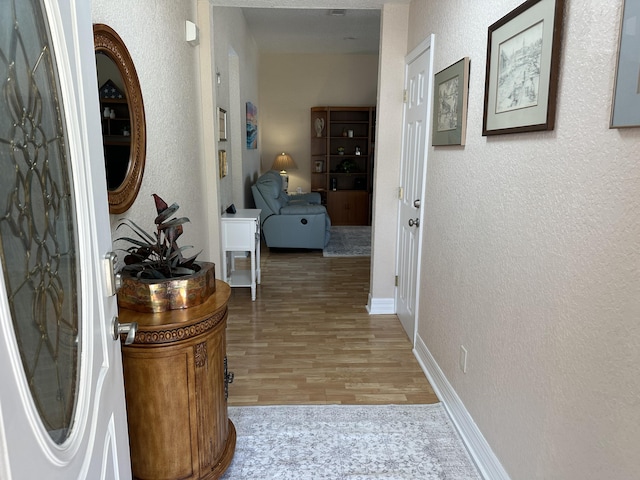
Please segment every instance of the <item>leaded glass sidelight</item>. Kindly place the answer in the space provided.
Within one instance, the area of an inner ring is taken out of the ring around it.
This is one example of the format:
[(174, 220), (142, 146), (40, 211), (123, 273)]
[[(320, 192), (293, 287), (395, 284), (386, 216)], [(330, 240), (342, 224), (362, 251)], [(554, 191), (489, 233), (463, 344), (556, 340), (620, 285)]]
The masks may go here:
[(61, 445), (68, 437), (72, 429), (78, 386), (80, 339), (80, 324), (79, 274), (77, 266), (77, 233), (70, 159), (65, 134), (64, 110), (61, 99), (56, 65), (42, 0), (0, 0), (0, 135), (0, 256), (16, 340), (20, 353), (24, 372), (33, 400), (44, 426), (53, 440)]

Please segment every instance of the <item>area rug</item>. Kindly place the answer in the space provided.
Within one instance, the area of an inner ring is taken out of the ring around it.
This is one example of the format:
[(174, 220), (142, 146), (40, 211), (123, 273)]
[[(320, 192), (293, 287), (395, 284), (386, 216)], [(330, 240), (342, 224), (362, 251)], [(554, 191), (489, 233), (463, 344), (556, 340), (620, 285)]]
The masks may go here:
[(323, 251), (323, 256), (328, 257), (370, 256), (371, 252), (371, 226), (332, 226), (330, 241)]
[(235, 424), (237, 435), (235, 453), (230, 467), (222, 478), (226, 480), (255, 479), (326, 480), (409, 480), (426, 479), (477, 480), (481, 479), (461, 440), (441, 404), (427, 405), (396, 405), (362, 406), (325, 405), (237, 407), (229, 407), (229, 417)]

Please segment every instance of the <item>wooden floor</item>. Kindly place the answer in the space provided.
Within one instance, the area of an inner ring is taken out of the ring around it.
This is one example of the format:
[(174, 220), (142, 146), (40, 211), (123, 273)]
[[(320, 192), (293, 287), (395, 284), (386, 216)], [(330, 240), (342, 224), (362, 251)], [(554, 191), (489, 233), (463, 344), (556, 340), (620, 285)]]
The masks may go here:
[(227, 350), (229, 370), (235, 373), (235, 380), (229, 387), (229, 405), (340, 404), (393, 404), (434, 403), (438, 400), (411, 351), (411, 345), (396, 315), (369, 315), (365, 309), (369, 287), (369, 257), (324, 258), (321, 251), (272, 251), (262, 249), (262, 284), (258, 286), (256, 302), (251, 302), (250, 288), (234, 288), (230, 299), (227, 333)]

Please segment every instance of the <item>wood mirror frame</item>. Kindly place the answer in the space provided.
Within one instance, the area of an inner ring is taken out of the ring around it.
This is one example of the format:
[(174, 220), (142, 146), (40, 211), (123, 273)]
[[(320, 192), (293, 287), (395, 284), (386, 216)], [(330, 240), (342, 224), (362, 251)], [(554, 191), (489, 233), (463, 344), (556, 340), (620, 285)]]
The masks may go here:
[(143, 176), (146, 157), (146, 129), (144, 108), (141, 89), (135, 67), (127, 49), (120, 37), (112, 28), (104, 24), (93, 24), (95, 52), (104, 54), (112, 60), (118, 69), (123, 81), (129, 111), (131, 144), (128, 168), (124, 179), (120, 185), (115, 188), (108, 190), (109, 213), (116, 214), (122, 213), (130, 208), (138, 194)]

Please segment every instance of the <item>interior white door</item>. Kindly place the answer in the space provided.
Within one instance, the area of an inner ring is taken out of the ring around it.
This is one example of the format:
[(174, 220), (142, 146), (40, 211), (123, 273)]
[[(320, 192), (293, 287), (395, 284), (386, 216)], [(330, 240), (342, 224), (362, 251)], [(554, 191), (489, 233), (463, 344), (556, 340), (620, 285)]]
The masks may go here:
[(108, 269), (103, 259), (111, 247), (111, 238), (99, 112), (90, 5), (86, 0), (0, 0), (0, 227), (0, 479), (106, 479), (131, 478), (120, 345), (112, 336), (112, 319), (117, 315), (117, 304), (104, 275)]
[(432, 89), (432, 61), (432, 35), (427, 41), (423, 42), (407, 56), (405, 63), (405, 90), (407, 96), (404, 109), (403, 148), (400, 175), (400, 188), (398, 236), (398, 257), (397, 261), (398, 281), (396, 292), (396, 304), (397, 314), (409, 338), (414, 342), (417, 325), (416, 314), (418, 306), (422, 223), (423, 219), (421, 205), (426, 180), (427, 144), (429, 138)]

